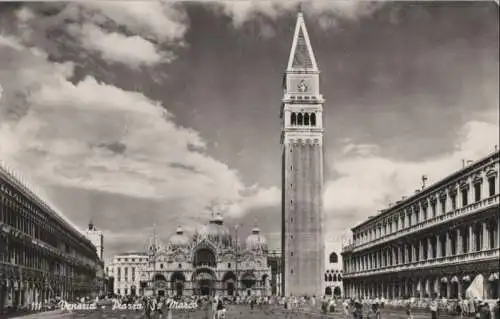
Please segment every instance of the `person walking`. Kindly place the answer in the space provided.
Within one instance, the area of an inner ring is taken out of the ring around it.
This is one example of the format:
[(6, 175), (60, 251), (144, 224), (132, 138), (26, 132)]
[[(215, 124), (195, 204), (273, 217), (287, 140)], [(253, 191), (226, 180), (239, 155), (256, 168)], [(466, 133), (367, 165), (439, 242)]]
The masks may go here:
[(224, 319), (225, 317), (225, 307), (224, 307), (222, 299), (220, 298), (217, 303), (216, 311), (217, 313), (216, 319)]
[(438, 303), (435, 297), (430, 303), (430, 306), (429, 306), (431, 313), (431, 318), (433, 319), (437, 319), (438, 315)]
[(500, 298), (496, 303), (493, 309), (493, 319), (500, 319)]

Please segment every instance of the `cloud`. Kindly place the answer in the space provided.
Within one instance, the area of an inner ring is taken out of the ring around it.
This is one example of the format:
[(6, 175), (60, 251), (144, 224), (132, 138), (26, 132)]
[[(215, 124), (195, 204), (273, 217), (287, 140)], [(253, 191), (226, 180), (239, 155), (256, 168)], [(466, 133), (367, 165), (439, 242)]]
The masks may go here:
[[(127, 91), (109, 84), (103, 83), (90, 76), (76, 83), (70, 82), (74, 69), (74, 64), (50, 62), (41, 50), (22, 47), (20, 40), (13, 37), (0, 36), (0, 57), (4, 58), (0, 72), (0, 82), (5, 89), (0, 104), (0, 119), (0, 152), (4, 159), (42, 185), (85, 189), (116, 194), (157, 201), (181, 203), (178, 213), (187, 218), (196, 218), (209, 202), (215, 200), (227, 204), (229, 216), (241, 216), (253, 208), (275, 204), (270, 198), (277, 190), (245, 186), (236, 170), (209, 156), (205, 149), (207, 142), (194, 130), (176, 125), (174, 116), (159, 102), (153, 100), (138, 92)], [(23, 111), (19, 113), (19, 106), (23, 106)]]
[(253, 0), (255, 1), (227, 1), (217, 2), (217, 6), (218, 12), (222, 13), (232, 18), (235, 27), (241, 27), (247, 22), (259, 15), (275, 20), (282, 15), (292, 12), (298, 12), (300, 4), (305, 14), (315, 16), (322, 27), (326, 28), (335, 27), (338, 19), (353, 20), (371, 14), (381, 6), (381, 2), (357, 1), (301, 1), (293, 0), (271, 1)]
[(84, 46), (89, 49), (101, 53), (103, 58), (110, 62), (120, 62), (133, 67), (139, 67), (141, 64), (149, 66), (159, 63), (165, 58), (158, 52), (156, 48), (152, 43), (137, 35), (128, 37), (122, 34), (115, 32), (107, 32), (91, 24), (87, 24), (80, 29), (82, 33), (81, 40)]
[[(462, 164), (462, 159), (471, 160), (478, 160), (494, 150), (494, 146), (499, 144), (498, 132), (499, 128), (498, 123), (472, 120), (465, 124), (458, 134), (455, 149), (452, 153), (444, 154), (434, 158), (418, 162), (395, 160), (377, 154), (378, 146), (374, 145), (354, 145), (350, 140), (344, 149), (345, 156), (332, 162), (340, 177), (327, 183), (325, 195), (325, 209), (327, 216), (327, 229), (331, 231), (326, 236), (332, 236), (340, 231), (345, 231), (371, 216), (376, 215), (378, 210), (387, 208), (389, 203), (397, 201), (403, 196), (409, 196), (417, 189), (421, 187), (421, 175), (428, 175), (428, 183), (434, 183), (460, 169)], [(492, 113), (489, 118), (494, 118)]]
[[(117, 3), (110, 1), (88, 1), (76, 3), (50, 3), (26, 5), (16, 12), (16, 24), (25, 41), (42, 43), (41, 38), (45, 38), (45, 46), (53, 46), (57, 50), (54, 44), (59, 43), (63, 46), (73, 45), (75, 50), (99, 54), (101, 58), (110, 63), (118, 63), (135, 68), (143, 66), (149, 67), (162, 63), (167, 63), (173, 60), (176, 49), (183, 46), (183, 39), (188, 26), (186, 15), (181, 6), (175, 3), (163, 1), (151, 1), (147, 2), (133, 1), (122, 3)], [(47, 39), (54, 34), (59, 35), (54, 39)]]

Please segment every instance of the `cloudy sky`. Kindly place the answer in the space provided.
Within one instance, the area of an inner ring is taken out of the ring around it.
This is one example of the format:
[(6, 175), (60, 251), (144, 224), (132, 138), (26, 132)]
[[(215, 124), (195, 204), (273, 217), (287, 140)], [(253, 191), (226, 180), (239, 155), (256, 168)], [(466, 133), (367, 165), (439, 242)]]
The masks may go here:
[[(165, 240), (180, 223), (190, 231), (209, 220), (208, 204), (214, 203), (224, 207), (226, 221), (243, 223), (243, 236), (256, 221), (267, 235), (272, 248), (279, 248), (280, 212), (280, 121), (281, 77), (287, 63), (298, 4), (289, 0), (281, 2), (238, 2), (202, 3), (90, 1), (75, 3), (0, 3), (0, 159), (25, 177), (39, 194), (81, 229), (91, 220), (105, 233), (105, 254), (142, 249), (154, 222)], [(326, 99), (326, 146), (328, 177), (325, 199), (327, 240), (335, 242), (352, 226), (419, 187), (421, 174), (427, 174), (431, 183), (460, 168), (462, 159), (477, 159), (491, 152), (498, 141), (499, 78), (498, 7), (494, 2), (389, 3), (315, 1), (303, 5), (306, 23), (322, 76), (322, 91)]]

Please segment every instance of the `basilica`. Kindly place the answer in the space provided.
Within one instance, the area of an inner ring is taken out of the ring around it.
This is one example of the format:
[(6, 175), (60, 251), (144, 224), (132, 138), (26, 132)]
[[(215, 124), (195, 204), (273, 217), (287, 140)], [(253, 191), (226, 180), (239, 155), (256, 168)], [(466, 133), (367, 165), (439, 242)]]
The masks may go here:
[(253, 295), (262, 296), (271, 294), (271, 269), (268, 265), (268, 248), (266, 240), (257, 227), (252, 229), (243, 246), (238, 242), (237, 237), (232, 235), (229, 227), (225, 225), (222, 215), (218, 214), (213, 216), (209, 222), (190, 236), (185, 233), (182, 227), (177, 228), (176, 233), (172, 235), (166, 243), (162, 243), (155, 234), (146, 242), (146, 253), (125, 254), (114, 256), (110, 269), (115, 279), (114, 291), (119, 295), (137, 294), (144, 295), (173, 296), (202, 295), (232, 296)]

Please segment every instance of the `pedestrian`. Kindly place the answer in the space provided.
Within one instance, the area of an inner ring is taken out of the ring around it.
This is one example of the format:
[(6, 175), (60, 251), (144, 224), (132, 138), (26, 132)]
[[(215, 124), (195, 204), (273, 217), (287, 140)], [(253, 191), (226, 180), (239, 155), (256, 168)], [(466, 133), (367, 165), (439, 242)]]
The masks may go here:
[(434, 298), (430, 303), (431, 318), (433, 319), (437, 319), (438, 315), (438, 304), (436, 299)]
[(219, 299), (217, 303), (216, 312), (217, 310), (217, 319), (224, 319), (225, 317), (225, 307), (224, 307), (222, 299)]
[(325, 318), (327, 317), (328, 311), (328, 301), (326, 297), (323, 297), (321, 305), (321, 309), (322, 317)]
[(407, 319), (413, 319), (413, 316), (411, 306), (411, 301), (408, 301), (407, 305), (406, 306), (406, 311)]
[(457, 315), (461, 319), (463, 315), (462, 302), (462, 300), (460, 296), (459, 299), (457, 302), (457, 303), (455, 311)]
[(498, 300), (497, 301), (495, 307), (493, 309), (493, 319), (500, 319), (500, 299)]
[(144, 302), (145, 308), (145, 315), (147, 319), (151, 319), (152, 304), (151, 303), (149, 300), (149, 299), (146, 298)]

